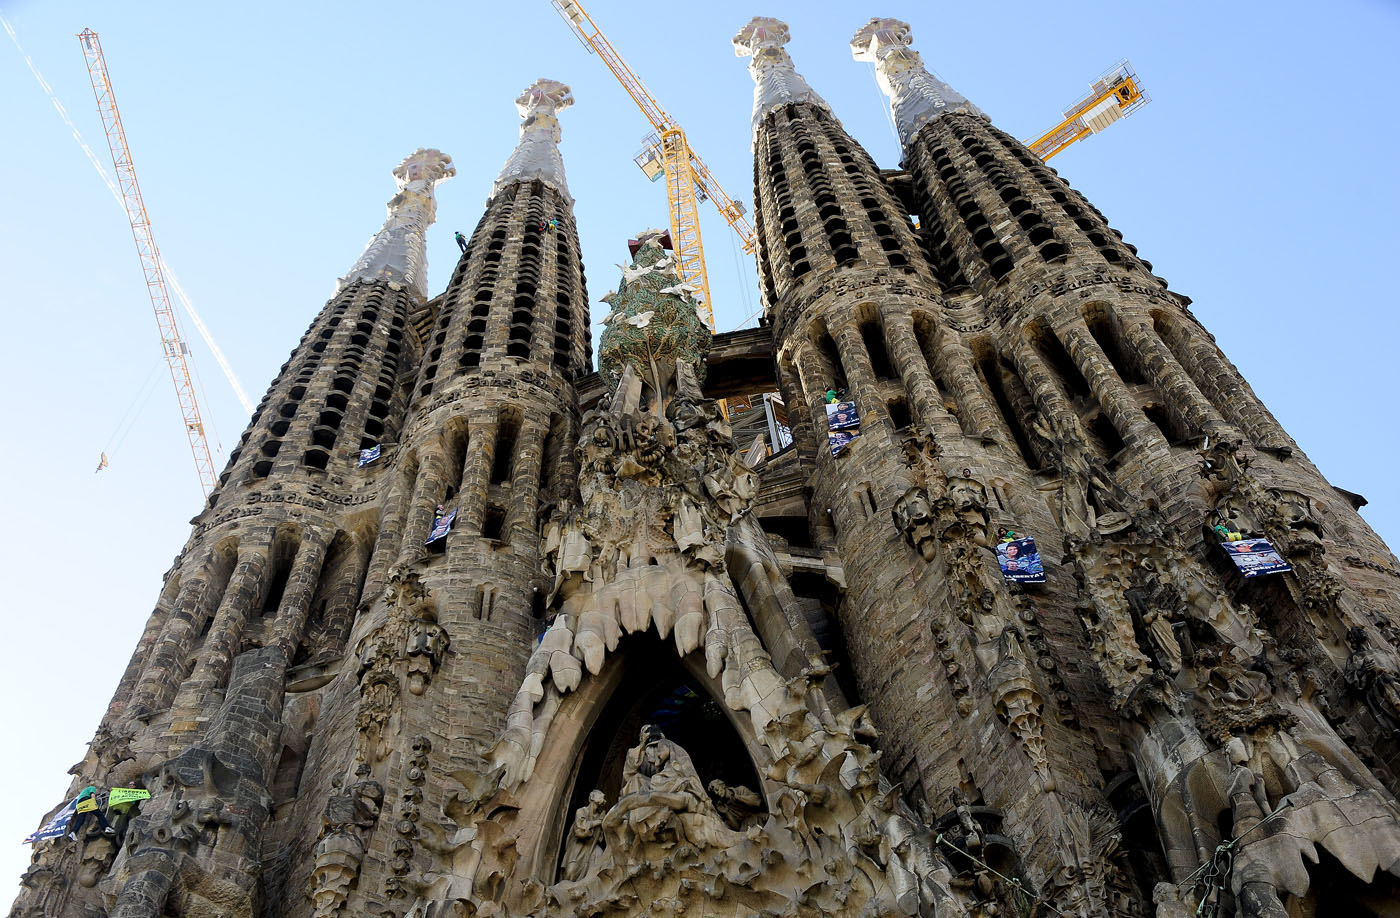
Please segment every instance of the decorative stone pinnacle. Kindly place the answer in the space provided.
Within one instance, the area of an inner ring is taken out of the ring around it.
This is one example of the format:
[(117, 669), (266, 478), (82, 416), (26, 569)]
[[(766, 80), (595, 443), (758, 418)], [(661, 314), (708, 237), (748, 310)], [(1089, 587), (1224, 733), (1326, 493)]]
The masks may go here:
[(337, 285), (337, 292), (352, 282), (382, 280), (408, 287), (426, 300), (426, 230), (436, 219), (435, 187), (456, 174), (451, 157), (436, 149), (419, 148), (392, 171), (399, 192), (387, 203), (388, 216), (382, 227), (370, 240), (363, 253)]
[(753, 58), (748, 68), (755, 82), (753, 128), (755, 137), (765, 117), (774, 110), (786, 104), (805, 102), (819, 106), (829, 112), (830, 108), (827, 104), (796, 71), (791, 57), (783, 48), (790, 38), (790, 32), (786, 23), (770, 17), (754, 17), (733, 39), (736, 56)]
[(559, 81), (540, 78), (515, 99), (516, 109), (523, 120), (520, 130), (520, 141), (493, 185), (490, 197), (494, 198), (503, 188), (512, 183), (538, 180), (554, 188), (571, 201), (566, 182), (562, 157), (557, 146), (563, 136), (556, 115), (574, 103), (570, 87)]
[(921, 55), (911, 49), (912, 33), (909, 24), (893, 18), (874, 18), (855, 34), (851, 42), (854, 60), (876, 64), (877, 82), (890, 98), (891, 109), (902, 144), (907, 145), (925, 124), (945, 114), (963, 110), (983, 117), (981, 111), (947, 84), (930, 73), (923, 65)]

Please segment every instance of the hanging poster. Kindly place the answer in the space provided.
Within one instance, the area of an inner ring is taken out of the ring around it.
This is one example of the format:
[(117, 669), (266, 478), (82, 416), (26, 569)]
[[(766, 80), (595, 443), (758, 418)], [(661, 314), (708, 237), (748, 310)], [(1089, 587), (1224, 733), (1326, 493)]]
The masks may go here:
[(858, 436), (858, 431), (829, 431), (829, 440), (833, 456), (838, 454)]
[(1035, 541), (1032, 536), (999, 543), (996, 547), (997, 559), (1004, 578), (1007, 582), (1022, 583), (1042, 583), (1046, 581), (1043, 565)]
[(24, 843), (34, 843), (60, 837), (66, 833), (73, 817), (77, 801), (73, 800), (65, 804), (47, 823), (24, 839)]
[(119, 787), (110, 789), (108, 797), (108, 804), (109, 808), (147, 799), (151, 796), (149, 790), (134, 788), (123, 788)]
[(363, 467), (371, 463), (379, 458), (381, 454), (381, 446), (377, 445), (371, 448), (360, 450), (357, 467)]
[(451, 528), (457, 512), (455, 509), (449, 513), (436, 519), (429, 537), (424, 544), (430, 544), (446, 536)]
[(1244, 577), (1249, 578), (1264, 575), (1292, 571), (1291, 566), (1281, 557), (1268, 540), (1257, 538), (1221, 543), (1221, 547), (1225, 550)]
[(859, 427), (860, 417), (854, 401), (841, 401), (825, 404), (829, 430), (835, 431)]

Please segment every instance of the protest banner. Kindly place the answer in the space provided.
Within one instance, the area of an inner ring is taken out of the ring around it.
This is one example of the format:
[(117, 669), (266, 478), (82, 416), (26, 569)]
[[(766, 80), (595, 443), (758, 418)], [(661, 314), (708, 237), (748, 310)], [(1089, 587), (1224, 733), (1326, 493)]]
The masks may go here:
[(70, 800), (47, 822), (39, 829), (24, 838), (24, 843), (34, 843), (60, 837), (66, 833), (74, 815), (77, 801)]
[(1245, 578), (1250, 578), (1264, 575), (1292, 571), (1291, 567), (1278, 553), (1267, 539), (1257, 538), (1221, 543), (1222, 547)]
[(451, 528), (457, 512), (455, 509), (442, 517), (437, 518), (428, 538), (424, 544), (430, 544), (446, 536)]
[(1042, 561), (1033, 537), (1027, 537), (999, 543), (996, 547), (996, 553), (999, 566), (1006, 581), (1016, 583), (1044, 583), (1046, 579)]

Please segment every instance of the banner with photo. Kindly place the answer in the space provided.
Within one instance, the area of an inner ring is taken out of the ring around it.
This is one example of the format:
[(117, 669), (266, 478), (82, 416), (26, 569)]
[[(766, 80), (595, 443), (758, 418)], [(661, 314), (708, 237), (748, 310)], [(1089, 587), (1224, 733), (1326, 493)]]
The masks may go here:
[(1005, 581), (1016, 583), (1042, 583), (1046, 581), (1042, 560), (1038, 552), (1035, 541), (1032, 536), (999, 543), (996, 547), (997, 559)]
[(828, 424), (828, 437), (833, 456), (837, 455), (859, 435), (860, 418), (855, 403), (851, 401), (832, 402), (825, 405)]
[(833, 456), (838, 454), (847, 446), (859, 435), (859, 431), (829, 431), (829, 441)]
[(1245, 578), (1292, 571), (1291, 567), (1279, 554), (1267, 539), (1258, 538), (1220, 543), (1222, 547)]
[(829, 430), (839, 430), (857, 428), (860, 423), (860, 417), (854, 401), (841, 401), (825, 404)]
[(34, 843), (60, 837), (66, 833), (74, 815), (77, 801), (72, 799), (62, 807), (47, 823), (24, 839), (24, 843)]
[(379, 458), (381, 454), (381, 446), (377, 445), (371, 448), (360, 450), (357, 467), (363, 467), (371, 463)]
[(457, 512), (456, 508), (453, 511), (441, 517), (437, 518), (428, 538), (424, 544), (430, 544), (446, 536), (451, 528)]

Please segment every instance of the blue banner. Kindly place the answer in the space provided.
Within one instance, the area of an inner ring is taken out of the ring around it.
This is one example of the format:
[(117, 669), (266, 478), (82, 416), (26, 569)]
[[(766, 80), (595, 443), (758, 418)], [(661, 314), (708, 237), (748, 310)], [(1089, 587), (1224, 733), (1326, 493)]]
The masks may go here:
[(381, 454), (381, 446), (377, 445), (369, 449), (364, 449), (360, 450), (357, 468), (361, 468), (371, 463), (379, 458)]
[(449, 513), (436, 519), (433, 527), (428, 538), (424, 544), (430, 544), (446, 536), (451, 528), (457, 512), (456, 508)]
[(829, 441), (833, 456), (838, 454), (858, 436), (859, 431), (829, 431)]
[(829, 430), (835, 431), (859, 427), (860, 419), (856, 405), (852, 400), (825, 404)]
[(68, 802), (46, 823), (42, 827), (25, 838), (23, 843), (34, 843), (60, 837), (67, 833), (70, 824), (75, 812), (77, 800), (75, 799)]
[(1033, 538), (1027, 537), (999, 543), (996, 547), (997, 559), (1004, 578), (1007, 582), (1022, 583), (1044, 583), (1046, 578), (1041, 558)]
[(1268, 540), (1260, 538), (1221, 543), (1221, 547), (1225, 550), (1236, 566), (1246, 578), (1291, 571), (1291, 566), (1281, 557)]

